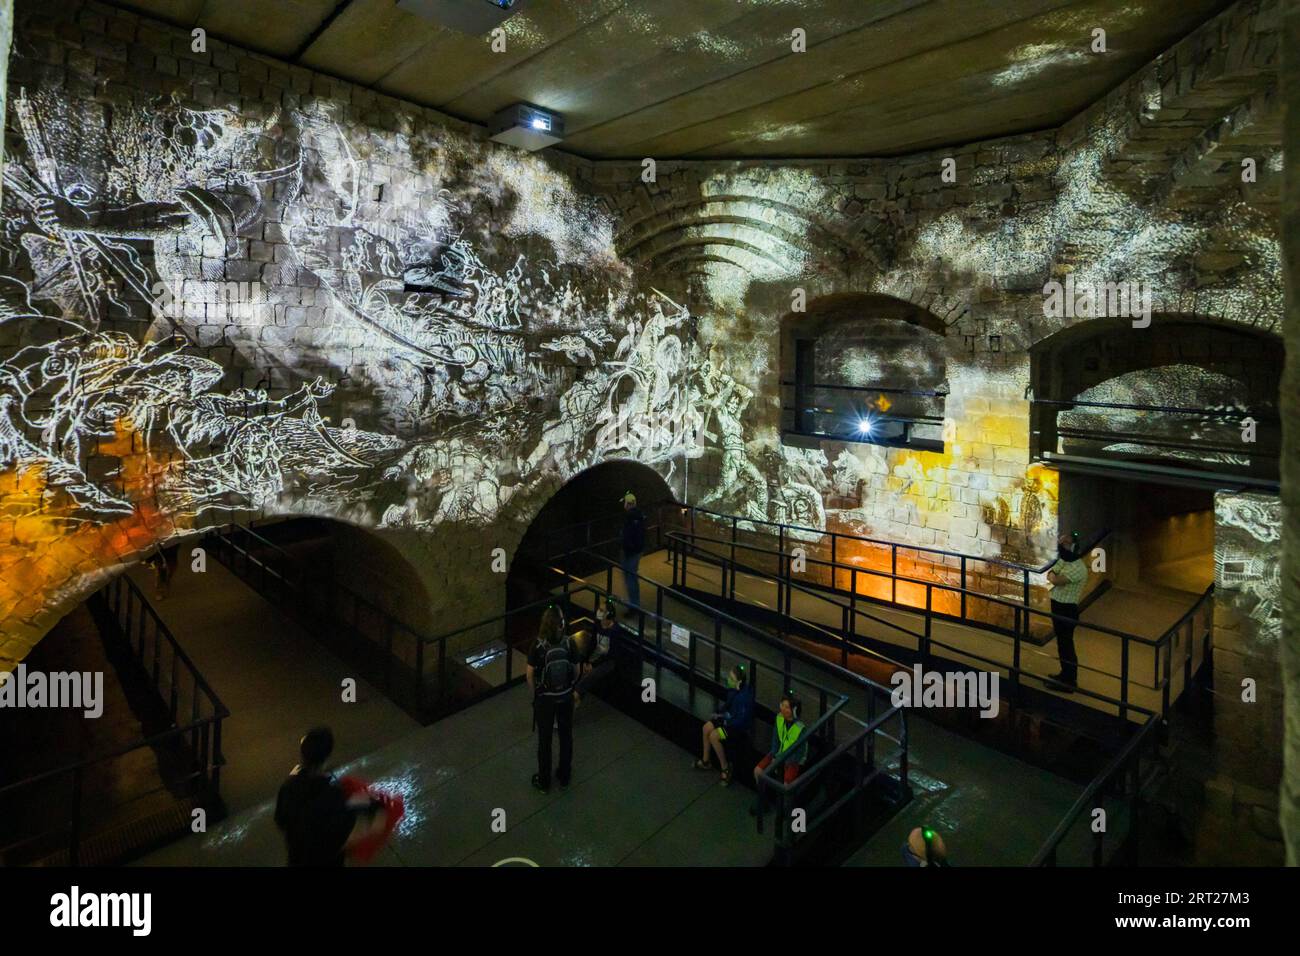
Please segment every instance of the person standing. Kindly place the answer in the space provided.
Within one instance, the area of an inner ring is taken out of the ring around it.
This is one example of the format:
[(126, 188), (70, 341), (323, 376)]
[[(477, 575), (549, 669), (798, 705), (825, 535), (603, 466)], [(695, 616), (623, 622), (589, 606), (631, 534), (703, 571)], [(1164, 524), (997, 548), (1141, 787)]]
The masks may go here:
[(640, 609), (639, 584), (638, 572), (640, 559), (645, 546), (646, 531), (644, 514), (637, 506), (637, 500), (634, 494), (628, 491), (623, 498), (624, 518), (621, 540), (621, 564), (628, 604), (626, 615), (630, 616)]
[(1046, 576), (1052, 586), (1051, 607), (1061, 670), (1049, 678), (1049, 688), (1070, 693), (1077, 687), (1077, 656), (1073, 637), (1079, 613), (1079, 603), (1090, 573), (1078, 549), (1078, 533), (1071, 534), (1061, 534), (1058, 540), (1058, 560), (1048, 571)]
[(350, 799), (345, 789), (324, 767), (334, 747), (334, 738), (329, 728), (320, 727), (309, 730), (299, 742), (301, 763), (293, 768), (288, 780), (280, 787), (273, 819), (286, 838), (289, 866), (343, 866), (349, 849), (383, 834), (387, 827), (387, 815), (382, 801), (367, 799), (359, 805)]
[(552, 772), (552, 732), (558, 728), (559, 742), (559, 760), (554, 774), (561, 787), (567, 787), (571, 777), (572, 761), (572, 728), (574, 708), (574, 693), (577, 682), (580, 657), (573, 640), (565, 635), (563, 620), (557, 608), (551, 605), (543, 614), (538, 640), (530, 653), (526, 671), (527, 682), (534, 695), (534, 710), (538, 732), (538, 773), (531, 778), (533, 786), (544, 793), (549, 792)]

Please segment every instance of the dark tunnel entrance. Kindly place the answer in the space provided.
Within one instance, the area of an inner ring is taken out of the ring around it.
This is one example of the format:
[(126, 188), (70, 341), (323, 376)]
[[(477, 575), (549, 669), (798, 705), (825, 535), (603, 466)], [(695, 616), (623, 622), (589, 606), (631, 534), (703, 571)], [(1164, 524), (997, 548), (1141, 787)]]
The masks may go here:
[(635, 495), (639, 506), (646, 515), (647, 525), (655, 525), (661, 506), (676, 500), (664, 478), (648, 466), (632, 460), (617, 460), (599, 464), (575, 476), (552, 496), (529, 525), (512, 562), (507, 581), (507, 609), (514, 609), (539, 600), (556, 584), (555, 576), (547, 571), (548, 563), (557, 556), (569, 553), (567, 566), (573, 574), (590, 574), (602, 569), (604, 564), (597, 554), (617, 558), (623, 519), (622, 497), (629, 492)]

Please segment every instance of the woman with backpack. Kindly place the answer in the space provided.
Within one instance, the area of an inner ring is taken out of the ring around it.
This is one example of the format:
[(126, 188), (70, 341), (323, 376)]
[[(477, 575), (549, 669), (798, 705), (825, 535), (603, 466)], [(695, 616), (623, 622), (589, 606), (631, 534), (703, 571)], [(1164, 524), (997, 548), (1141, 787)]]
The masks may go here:
[(538, 639), (529, 656), (526, 672), (528, 684), (534, 695), (534, 709), (538, 733), (538, 773), (531, 778), (533, 786), (544, 793), (549, 792), (552, 769), (552, 730), (558, 727), (559, 739), (559, 762), (554, 775), (562, 787), (567, 787), (571, 776), (574, 693), (578, 676), (579, 652), (571, 638), (565, 636), (563, 618), (557, 606), (551, 605), (543, 613)]

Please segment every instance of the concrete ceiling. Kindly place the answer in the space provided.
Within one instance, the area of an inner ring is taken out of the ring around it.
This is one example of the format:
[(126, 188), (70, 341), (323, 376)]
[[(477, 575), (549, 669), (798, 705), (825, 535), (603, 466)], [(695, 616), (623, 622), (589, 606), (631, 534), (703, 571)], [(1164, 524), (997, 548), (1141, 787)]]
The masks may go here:
[[(396, 8), (396, 0), (116, 0), (116, 5), (189, 28), (200, 25), (214, 36), (481, 124), (502, 107), (523, 99), (564, 113), (569, 131), (562, 148), (592, 158), (808, 157), (893, 155), (1059, 125), (1228, 5), (1230, 0), (535, 0), (506, 22), (507, 51), (494, 54), (486, 37), (468, 37)], [(790, 34), (797, 27), (807, 31), (807, 53), (791, 53)], [(1091, 53), (1092, 30), (1105, 29), (1108, 53)]]

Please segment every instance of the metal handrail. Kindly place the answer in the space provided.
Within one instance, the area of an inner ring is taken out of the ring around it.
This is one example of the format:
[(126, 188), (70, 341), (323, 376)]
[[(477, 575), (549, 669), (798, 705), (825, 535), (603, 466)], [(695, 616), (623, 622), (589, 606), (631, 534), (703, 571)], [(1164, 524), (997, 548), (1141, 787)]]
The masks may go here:
[[(930, 625), (929, 616), (935, 613), (926, 608), (915, 608), (916, 613), (928, 614), (926, 634), (919, 634), (864, 612), (850, 604), (842, 604), (823, 592), (745, 565), (732, 564), (747, 573), (772, 580), (838, 608), (843, 612), (879, 621), (918, 639), (918, 652), (923, 660), (928, 657), (932, 647), (948, 650), (997, 670), (1006, 669), (1011, 677), (1013, 688), (1017, 687), (1021, 679), (1026, 677), (1047, 684), (1050, 678), (1029, 671), (1019, 665), (1020, 651), (1020, 633), (1018, 629), (1012, 632), (1015, 644), (1012, 663), (992, 659), (966, 648), (959, 648), (929, 635)], [(896, 666), (907, 666), (857, 642), (856, 628), (846, 628), (848, 635), (838, 634), (813, 622), (797, 618), (800, 625), (819, 632), (840, 643), (846, 658), (849, 645), (856, 651), (874, 656)], [(1117, 707), (1122, 718), (1130, 710), (1142, 714), (1151, 714), (1147, 709), (1128, 701), (1126, 693), (1118, 699), (1083, 688), (1076, 688), (1074, 693)], [(730, 564), (726, 557), (709, 551), (700, 552), (724, 565)], [(1138, 682), (1144, 689), (1159, 690), (1165, 687), (1163, 683), (1146, 684)], [(1164, 640), (1187, 619), (1187, 615), (1165, 633)], [(670, 532), (670, 541), (686, 543), (683, 536)], [(1045, 612), (1035, 612), (1063, 620), (1077, 620)], [(1153, 671), (1159, 676), (1158, 648)], [(781, 614), (792, 618), (788, 607)], [(1144, 641), (1150, 640), (1133, 635), (1133, 639)], [(933, 583), (915, 579), (920, 585)], [(1102, 671), (1105, 676), (1122, 677)], [(1167, 682), (1171, 677), (1166, 671), (1164, 677)], [(1125, 690), (1129, 681), (1123, 678)]]
[(180, 736), (213, 723), (214, 719), (223, 719), (229, 716), (228, 711), (218, 715), (201, 718), (188, 724), (176, 726), (147, 737), (141, 737), (128, 744), (119, 747), (113, 750), (35, 774), (18, 781), (0, 786), (0, 796), (71, 772), (80, 771), (96, 764), (116, 759), (134, 751), (155, 746), (162, 742), (174, 737)]
[[(431, 706), (427, 684), (429, 657), (425, 650), (432, 645), (437, 645), (435, 660), (437, 664), (438, 698), (436, 706), (447, 705), (450, 687), (447, 668), (447, 643), (445, 638), (429, 635), (347, 586), (323, 575), (308, 575), (302, 560), (250, 528), (233, 523), (225, 528), (213, 529), (212, 534), (234, 551), (244, 556), (246, 571), (248, 562), (256, 563), (262, 570), (262, 590), (269, 593), (269, 574), (281, 583), (280, 600), (287, 600), (289, 590), (298, 595), (298, 608), (308, 614), (314, 611), (318, 617), (328, 613), (314, 606), (306, 608), (306, 597), (312, 588), (327, 588), (330, 596), (340, 593), (346, 594), (352, 603), (353, 620), (350, 626), (341, 613), (331, 615), (329, 619), (333, 626), (341, 629), (350, 627), (354, 634), (381, 647), (385, 653), (382, 678), (385, 689), (393, 695), (394, 674), (409, 663), (394, 653), (394, 638), (401, 634), (413, 643), (415, 654), (413, 696), (394, 695), (394, 699), (420, 720), (426, 720)], [(504, 682), (459, 702), (466, 705), (521, 682), (524, 675), (514, 673), (513, 656), (507, 652), (505, 659), (506, 672)], [(276, 569), (235, 538), (239, 533), (274, 551), (281, 565)], [(379, 619), (381, 634), (373, 637), (360, 628), (358, 610), (363, 606)], [(232, 560), (231, 568), (240, 573)]]
[[(419, 635), (418, 629), (382, 606), (375, 603), (355, 589), (332, 578), (328, 582), (331, 589), (347, 593), (352, 599), (365, 605), (413, 635)], [(302, 561), (286, 549), (247, 526), (231, 523), (228, 527), (254, 539), (263, 545), (277, 552), (285, 564), (293, 565), (297, 571), (301, 572)], [(281, 573), (267, 567), (269, 573), (278, 574), (287, 585), (297, 587)], [(252, 561), (263, 564), (253, 553), (243, 548), (243, 553)], [(318, 576), (321, 581), (325, 580), (323, 576)]]
[[(1184, 450), (1194, 447), (1202, 454), (1216, 453), (1234, 455), (1249, 458), (1279, 458), (1281, 453), (1280, 443), (1271, 450), (1257, 446), (1244, 452), (1238, 445), (1211, 444), (1198, 439), (1193, 446), (1192, 441), (1167, 440), (1155, 435), (1126, 431), (1109, 431), (1066, 426), (1056, 427), (1056, 433), (1059, 437), (1097, 442), (1126, 443), (1142, 445), (1150, 448)], [(1221, 462), (1230, 467), (1244, 467), (1239, 463)]]
[[(1100, 625), (1038, 609), (1026, 604), (938, 581), (916, 578), (896, 573), (816, 558), (806, 557), (807, 562), (859, 574), (866, 574), (889, 578), (900, 582), (962, 594), (1013, 609), (1083, 626), (1096, 631), (1118, 637), (1131, 639), (1150, 646), (1158, 645), (1168, 634), (1168, 630), (1158, 638), (1148, 638)], [(669, 532), (669, 540), (685, 540), (688, 535), (692, 541), (701, 540), (717, 544), (731, 545), (730, 541), (718, 538), (709, 538), (687, 532)], [(793, 557), (788, 552), (737, 542), (734, 547), (788, 558)], [(702, 552), (723, 561), (729, 559), (711, 552)], [(807, 590), (806, 586), (790, 581), (790, 586)], [(914, 608), (918, 612), (926, 609)], [(744, 568), (749, 572), (756, 569)], [(764, 572), (758, 571), (765, 576), (770, 576)]]
[[(863, 741), (877, 734), (898, 745), (900, 786), (906, 791), (908, 770), (906, 714), (902, 707), (892, 703), (892, 691), (870, 679), (773, 637), (768, 633), (711, 606), (675, 591), (673, 598), (697, 609), (718, 626), (718, 637), (692, 633), (695, 639), (715, 647), (715, 662), (724, 646), (721, 640), (721, 623), (726, 622), (729, 626), (778, 650), (787, 661), (783, 674), (789, 682), (789, 658), (797, 659), (866, 689), (869, 720), (847, 745), (861, 747)], [(678, 668), (683, 662), (646, 643), (646, 620), (672, 624), (662, 613), (664, 585), (637, 573), (638, 580), (656, 588), (656, 611), (638, 607), (641, 617), (635, 638), (642, 653), (653, 653), (659, 663)], [(805, 732), (809, 741), (837, 715), (848, 702), (848, 696), (800, 676), (798, 682), (821, 692), (822, 714)], [(883, 770), (875, 765), (875, 750), (873, 742), (866, 753), (872, 771), (866, 775), (859, 767), (856, 783), (834, 806), (821, 814), (809, 828), (809, 834), (823, 820), (865, 789)], [(572, 593), (593, 592), (596, 597), (631, 607), (608, 588), (601, 589), (557, 565), (549, 569), (564, 578), (566, 586), (575, 583), (581, 585)], [(816, 781), (846, 749), (837, 747), (831, 754), (800, 774), (797, 790)], [(879, 728), (894, 715), (900, 720), (900, 737), (892, 737)], [(784, 852), (789, 850), (789, 835), (783, 826), (776, 833), (777, 846)], [(569, 553), (585, 553), (604, 561), (611, 575), (615, 563), (604, 555), (582, 548)], [(883, 696), (889, 704), (882, 716), (875, 717), (877, 695)], [(732, 650), (728, 652), (746, 658), (753, 665), (774, 666), (757, 660), (750, 654)], [(781, 766), (797, 747), (777, 756), (774, 765)], [(692, 680), (696, 677), (694, 656), (686, 665)], [(785, 785), (778, 785), (783, 799), (788, 791)], [(761, 833), (763, 822), (760, 814), (756, 824)], [(842, 714), (857, 723), (863, 723), (850, 715)]]
[[(1144, 747), (1160, 722), (1152, 715), (1109, 763), (1088, 785), (1044, 843), (1031, 862), (1029, 866), (1055, 865), (1057, 849), (1075, 823), (1093, 801), (1096, 795), (1127, 767), (1130, 762), (1140, 761), (1140, 748)], [(1095, 840), (1094, 865), (1101, 865), (1102, 840), (1105, 834), (1104, 830), (1098, 832)]]
[[(839, 531), (820, 529), (719, 512), (696, 505), (684, 504), (673, 504), (677, 508), (729, 520), (793, 531), (808, 533), (885, 546), (1002, 566), (1036, 574), (1043, 574), (1056, 562), (1055, 557), (1040, 566), (1027, 565), (999, 558), (992, 558), (928, 546), (902, 543)], [(1102, 529), (1082, 550), (1089, 550), (1111, 533), (1109, 529)]]
[[(732, 565), (750, 574), (778, 581), (791, 588), (819, 600), (832, 604), (841, 609), (917, 639), (925, 640), (924, 634), (872, 614), (853, 604), (844, 604), (836, 600), (824, 591), (737, 562)], [(669, 548), (670, 553), (675, 550), (675, 545), (688, 543), (702, 554), (725, 563), (730, 563), (724, 556), (699, 548), (696, 542), (699, 536), (691, 535), (688, 542), (686, 534), (679, 532), (670, 532), (667, 539), (672, 543)], [(800, 623), (834, 637), (839, 636), (815, 622), (801, 620)], [(738, 548), (776, 553), (754, 546), (737, 544)], [(899, 664), (867, 648), (861, 649), (891, 663)], [(719, 543), (728, 543), (719, 539), (703, 539)]]
[[(830, 670), (838, 677), (889, 697), (893, 692), (877, 682), (778, 639), (766, 631), (701, 601), (681, 593), (674, 593), (674, 599), (682, 601), (705, 615), (744, 632), (759, 641), (816, 667)], [(642, 607), (634, 607), (613, 593), (612, 588), (601, 588), (559, 567), (553, 566), (550, 570), (580, 585), (573, 593), (590, 591), (651, 617), (667, 621), (663, 616)], [(611, 573), (615, 563), (606, 557), (583, 547), (570, 553), (584, 552), (607, 562)], [(638, 573), (635, 577), (641, 582), (662, 590), (663, 584)]]
[[(764, 788), (778, 793), (780, 810), (783, 820), (789, 816), (787, 812), (794, 794), (815, 782), (850, 750), (855, 751), (859, 773), (854, 787), (808, 822), (804, 834), (805, 838), (815, 832), (821, 823), (840, 810), (856, 793), (860, 792), (880, 774), (886, 772), (885, 767), (878, 765), (874, 749), (869, 742), (876, 733), (900, 745), (889, 757), (905, 756), (905, 739), (894, 738), (881, 729), (885, 723), (895, 717), (904, 720), (904, 709), (900, 706), (896, 706), (865, 723), (845, 714), (845, 718), (859, 724), (860, 729), (838, 745), (814, 765), (800, 773), (796, 779), (787, 784), (765, 774), (759, 780), (760, 802)], [(793, 843), (793, 830), (783, 823), (777, 834), (778, 843), (785, 848)], [(864, 740), (870, 748), (864, 761), (863, 754)], [(870, 765), (870, 773), (860, 771), (863, 764)], [(762, 830), (762, 813), (758, 817), (759, 832)], [(779, 761), (773, 761), (770, 771)], [(905, 725), (901, 732), (906, 737)], [(791, 748), (785, 753), (791, 753), (796, 748)]]
[(1087, 408), (1091, 407), (1111, 409), (1150, 411), (1178, 414), (1196, 414), (1208, 417), (1238, 418), (1262, 416), (1260, 421), (1281, 422), (1275, 413), (1257, 413), (1250, 410), (1198, 408), (1185, 407), (1072, 400), (1048, 399), (1031, 399), (1030, 404), (1048, 405), (1069, 408), (1080, 407)]
[[(1117, 767), (1122, 766), (1126, 755), (1132, 753), (1138, 741), (1144, 740), (1160, 722), (1158, 713), (1135, 704), (1127, 704), (1126, 709), (1144, 715), (1146, 719), (1138, 733), (1112, 761), (1092, 780), (1082, 796), (1078, 799), (1055, 829), (1051, 838), (1035, 859), (1035, 865), (1041, 865), (1040, 859), (1054, 850), (1093, 795), (1115, 775)], [(906, 726), (906, 708), (900, 705), (893, 705), (891, 700), (891, 706), (883, 713), (871, 719), (867, 725), (848, 740), (841, 742), (831, 753), (824, 756), (814, 766), (829, 766), (830, 762), (857, 745), (859, 741), (877, 733), (883, 734), (881, 727), (894, 716), (898, 716), (902, 724), (902, 740), (900, 746), (902, 757), (900, 776), (905, 786), (907, 777)], [(783, 800), (814, 782), (819, 775), (806, 772), (787, 785), (775, 779), (762, 779), (760, 786), (779, 793)], [(685, 601), (705, 612), (728, 619), (753, 634), (753, 629), (734, 617), (679, 593), (676, 598)], [(839, 667), (821, 658), (811, 659), (827, 666), (841, 676), (849, 677), (884, 690), (883, 686)], [(808, 833), (815, 832), (816, 825), (844, 803), (845, 797), (809, 823)], [(785, 846), (786, 832), (784, 826), (776, 833), (779, 845)], [(597, 589), (600, 595), (625, 604), (609, 591)], [(638, 579), (662, 589), (661, 584), (638, 574)], [(780, 765), (781, 758), (788, 758), (793, 749), (773, 760), (773, 765)], [(614, 562), (602, 555), (594, 555), (604, 560), (612, 572)], [(557, 573), (582, 581), (560, 568), (554, 568)], [(883, 768), (876, 768), (868, 781), (883, 772)], [(1185, 622), (1194, 613), (1189, 611), (1175, 628)], [(898, 738), (886, 736), (888, 740), (899, 742)], [(655, 612), (643, 611), (646, 615), (654, 616)], [(1104, 700), (1110, 700), (1099, 695), (1092, 695)], [(764, 636), (763, 631), (754, 636)], [(857, 719), (845, 714), (848, 719)], [(797, 652), (798, 648), (789, 648)], [(1209, 595), (1202, 595), (1202, 600)]]
[[(590, 528), (596, 524), (615, 522), (622, 518), (622, 513), (612, 513), (600, 517), (572, 523), (547, 530), (542, 534), (543, 558), (548, 560), (553, 556), (545, 546), (555, 537), (575, 529), (588, 528), (586, 546), (592, 547), (617, 541), (619, 538), (611, 538), (596, 542), (590, 541)], [(658, 516), (665, 507), (683, 507), (670, 498), (647, 506), (647, 509), (655, 511)], [(647, 537), (651, 531), (660, 529), (664, 522), (657, 520), (646, 525)]]
[[(0, 786), (0, 797), (70, 774), (73, 782), (73, 809), (66, 824), (68, 861), (73, 867), (79, 864), (84, 796), (82, 785), (87, 768), (115, 760), (136, 751), (160, 746), (188, 736), (194, 767), (181, 780), (203, 779), (213, 806), (220, 807), (220, 772), (226, 761), (222, 749), (221, 723), (231, 714), (133, 579), (124, 572), (106, 584), (95, 596), (112, 615), (113, 623), (147, 676), (173, 724), (169, 728), (101, 753)], [(179, 696), (178, 671), (188, 674), (192, 697), (189, 722), (177, 723)], [(160, 683), (162, 672), (162, 645), (165, 640), (170, 653), (169, 694), (164, 697)], [(145, 659), (145, 617), (152, 622), (153, 650), (151, 661)], [(60, 826), (28, 837), (4, 850), (62, 831)], [(138, 626), (133, 628), (131, 607), (138, 606), (142, 614)]]
[(149, 615), (158, 631), (166, 638), (175, 656), (190, 672), (196, 686), (202, 689), (208, 697), (214, 712), (228, 718), (230, 713), (189, 656), (184, 650), (156, 610), (147, 599), (137, 583), (128, 574), (123, 573), (107, 584), (101, 593), (116, 589), (125, 585)]

